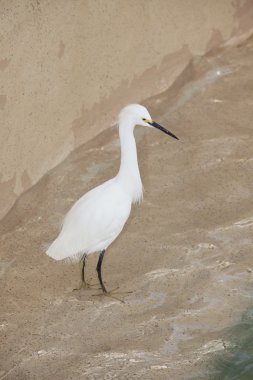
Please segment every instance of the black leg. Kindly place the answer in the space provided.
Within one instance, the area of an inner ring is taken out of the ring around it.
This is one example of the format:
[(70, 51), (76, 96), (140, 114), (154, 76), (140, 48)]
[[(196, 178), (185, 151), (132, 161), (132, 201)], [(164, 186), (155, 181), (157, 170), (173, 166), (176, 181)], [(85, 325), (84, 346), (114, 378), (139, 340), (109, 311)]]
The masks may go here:
[(82, 283), (85, 283), (84, 274), (85, 265), (85, 261), (87, 256), (85, 253), (82, 258), (82, 262), (81, 273), (81, 279)]
[(96, 271), (97, 269), (97, 271), (100, 284), (103, 291), (103, 293), (107, 293), (107, 291), (102, 280), (102, 277), (101, 272), (103, 257), (104, 259), (105, 250), (103, 250), (100, 252), (99, 259), (97, 265)]
[(80, 270), (81, 280), (81, 284), (77, 287), (79, 288), (72, 289), (75, 291), (79, 290), (83, 288), (89, 288), (90, 285), (85, 282), (84, 274), (85, 270), (85, 261), (87, 257), (87, 254), (84, 254), (82, 257), (81, 261), (80, 259)]
[[(107, 291), (103, 282), (102, 277), (101, 271), (102, 267), (103, 257), (104, 259), (105, 250), (102, 250), (100, 253), (96, 269), (98, 274), (99, 281), (104, 295), (111, 298), (115, 299), (123, 303), (124, 303), (124, 301), (118, 297), (112, 294), (117, 288), (111, 291), (107, 292)], [(129, 293), (131, 293), (130, 291)]]

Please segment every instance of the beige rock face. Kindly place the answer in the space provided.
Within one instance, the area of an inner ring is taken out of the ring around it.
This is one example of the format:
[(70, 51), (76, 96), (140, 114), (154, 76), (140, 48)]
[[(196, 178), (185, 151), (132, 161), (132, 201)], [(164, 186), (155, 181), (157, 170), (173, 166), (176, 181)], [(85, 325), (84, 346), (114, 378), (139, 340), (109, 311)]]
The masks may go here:
[(252, 28), (253, 1), (230, 1), (196, 0), (192, 2), (184, 0), (137, 0), (64, 1), (46, 0), (0, 0), (0, 24), (1, 40), (0, 71), (1, 81), (0, 104), (1, 123), (0, 138), (1, 143), (0, 178), (0, 218), (8, 211), (18, 196), (36, 182), (48, 170), (61, 161), (75, 148), (111, 125), (121, 107), (129, 102), (138, 102), (145, 98), (168, 88), (189, 63), (194, 55), (200, 55), (213, 48), (231, 40), (234, 44), (239, 36), (244, 39)]
[(108, 290), (119, 288), (117, 296), (124, 298), (125, 304), (101, 295), (95, 270), (99, 254), (89, 255), (85, 272), (86, 280), (93, 285), (90, 289), (73, 292), (80, 282), (79, 265), (53, 261), (45, 253), (44, 246), (57, 236), (60, 223), (66, 212), (81, 195), (115, 175), (119, 166), (119, 144), (117, 127), (109, 128), (71, 153), (67, 159), (19, 198), (14, 207), (0, 223), (0, 380), (107, 380), (112, 379), (169, 380), (195, 380), (226, 379), (217, 375), (213, 362), (217, 354), (226, 357), (234, 343), (227, 329), (239, 322), (243, 312), (252, 305), (253, 262), (252, 255), (253, 227), (252, 179), (253, 165), (253, 132), (252, 128), (253, 84), (253, 38), (245, 44), (208, 55), (193, 64), (190, 80), (145, 101), (155, 120), (173, 131), (181, 139), (177, 141), (152, 128), (136, 127), (139, 166), (144, 187), (144, 202), (132, 208), (131, 216), (119, 237), (106, 251), (102, 272)]

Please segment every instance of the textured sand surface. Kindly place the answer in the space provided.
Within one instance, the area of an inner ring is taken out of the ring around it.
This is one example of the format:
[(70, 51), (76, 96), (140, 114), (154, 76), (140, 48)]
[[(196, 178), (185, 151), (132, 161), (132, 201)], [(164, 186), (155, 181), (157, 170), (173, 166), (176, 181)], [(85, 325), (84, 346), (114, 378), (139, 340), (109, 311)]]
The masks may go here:
[[(55, 238), (61, 219), (73, 202), (85, 192), (115, 174), (119, 164), (119, 147), (116, 127), (111, 128), (77, 150), (64, 162), (48, 174), (33, 188), (22, 196), (1, 224), (1, 246), (0, 279), (1, 283), (0, 322), (1, 345), (0, 352), (0, 379), (52, 379), (56, 380), (73, 379), (207, 379), (213, 375), (212, 360), (216, 353), (226, 349), (231, 345), (226, 336), (226, 328), (237, 322), (243, 312), (252, 302), (253, 259), (252, 252), (253, 206), (252, 202), (253, 138), (252, 124), (253, 114), (253, 40), (243, 46), (227, 50), (196, 61), (191, 70), (191, 81), (182, 86), (176, 85), (167, 92), (146, 102), (155, 119), (180, 137), (179, 143), (155, 130), (136, 129), (140, 167), (145, 190), (143, 204), (133, 208), (131, 216), (123, 232), (106, 253), (103, 269), (104, 279), (109, 290), (119, 286), (122, 292), (133, 291), (124, 295), (126, 304), (103, 297), (93, 297), (100, 292), (96, 287), (89, 291), (71, 292), (79, 280), (79, 266), (53, 261), (44, 254), (42, 246)], [(98, 256), (94, 255), (88, 258), (87, 277), (90, 282), (97, 283), (95, 268)]]

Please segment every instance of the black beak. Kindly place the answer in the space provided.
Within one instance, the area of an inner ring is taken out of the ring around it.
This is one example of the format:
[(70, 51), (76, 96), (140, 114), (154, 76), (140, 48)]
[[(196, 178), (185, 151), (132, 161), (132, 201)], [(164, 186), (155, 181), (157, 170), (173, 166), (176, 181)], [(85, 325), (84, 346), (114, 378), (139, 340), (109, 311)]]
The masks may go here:
[(147, 123), (154, 127), (160, 130), (174, 138), (178, 140), (180, 139), (171, 132), (166, 129), (157, 123), (153, 121), (154, 122), (151, 122)]

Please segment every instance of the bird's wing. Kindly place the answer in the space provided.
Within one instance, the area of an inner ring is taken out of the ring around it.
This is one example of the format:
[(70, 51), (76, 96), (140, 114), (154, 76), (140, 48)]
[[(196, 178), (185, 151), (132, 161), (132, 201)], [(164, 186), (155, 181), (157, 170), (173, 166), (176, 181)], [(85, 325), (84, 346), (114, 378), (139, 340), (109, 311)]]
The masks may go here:
[[(117, 236), (122, 229), (130, 213), (131, 207), (131, 202), (119, 186), (111, 180), (90, 191), (77, 201), (67, 214), (64, 220), (62, 230), (56, 240), (49, 249), (47, 253), (52, 257), (58, 260), (77, 255), (81, 252), (91, 253), (107, 247)], [(53, 246), (55, 242), (54, 250)]]

